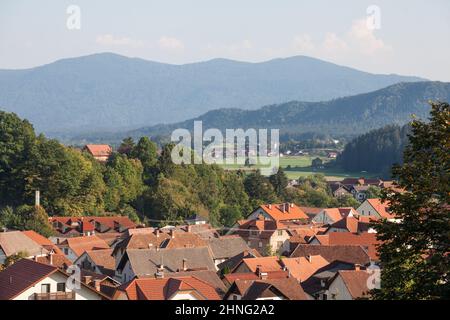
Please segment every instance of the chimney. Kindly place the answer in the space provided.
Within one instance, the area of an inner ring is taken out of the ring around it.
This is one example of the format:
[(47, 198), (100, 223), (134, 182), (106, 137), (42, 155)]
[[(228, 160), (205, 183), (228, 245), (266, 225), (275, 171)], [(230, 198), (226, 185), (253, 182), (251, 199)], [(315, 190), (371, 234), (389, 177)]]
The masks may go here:
[(148, 247), (150, 250), (153, 246), (153, 244), (152, 243), (148, 243)]
[(269, 209), (272, 209), (272, 205), (270, 203), (268, 206)]
[(38, 258), (37, 255), (35, 255), (33, 260), (37, 262), (38, 259), (36, 258)]
[(158, 229), (156, 229), (156, 237), (159, 238), (160, 234), (160, 230)]
[(309, 262), (310, 263), (312, 263), (312, 256), (311, 255), (307, 255), (306, 258)]
[(190, 233), (192, 232), (192, 227), (193, 226), (189, 225), (187, 227), (187, 232)]
[(40, 206), (40, 192), (41, 191), (37, 190), (35, 192), (35, 206), (38, 207)]
[(243, 256), (245, 257), (249, 255), (249, 251), (248, 250), (244, 250), (243, 252)]
[(187, 259), (183, 258), (182, 263), (182, 270), (185, 271), (187, 270)]
[(163, 264), (160, 264), (158, 268), (157, 267), (157, 272), (155, 273), (155, 277), (159, 279), (165, 278), (164, 277), (164, 268)]
[(170, 235), (172, 239), (176, 237), (175, 236), (174, 229), (171, 229), (170, 231)]
[(94, 286), (95, 290), (100, 292), (101, 290), (101, 280), (97, 279), (95, 280), (94, 281)]
[(53, 265), (53, 253), (49, 253), (48, 256), (49, 260), (49, 264), (52, 265)]
[(85, 284), (89, 284), (91, 282), (92, 278), (92, 276), (85, 276), (84, 275), (83, 280)]
[(285, 209), (289, 214), (290, 210), (290, 205), (291, 204), (287, 203), (285, 205)]
[(361, 265), (359, 264), (355, 264), (354, 267), (355, 272), (356, 271), (360, 271), (361, 269)]

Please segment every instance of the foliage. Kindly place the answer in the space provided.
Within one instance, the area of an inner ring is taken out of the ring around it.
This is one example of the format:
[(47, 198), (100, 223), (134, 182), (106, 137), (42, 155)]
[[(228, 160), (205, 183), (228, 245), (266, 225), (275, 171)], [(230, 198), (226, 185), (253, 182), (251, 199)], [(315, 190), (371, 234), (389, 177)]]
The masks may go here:
[(381, 281), (381, 289), (373, 291), (375, 299), (450, 299), (450, 257), (449, 253), (450, 217), (449, 203), (450, 197), (450, 152), (450, 107), (448, 103), (431, 103), (432, 109), (430, 121), (426, 122), (416, 120), (412, 122), (412, 132), (409, 145), (405, 148), (403, 166), (394, 166), (393, 171), (400, 187), (408, 192), (384, 192), (382, 199), (390, 202), (390, 209), (396, 216), (398, 223), (383, 221), (375, 226), (380, 240), (384, 241), (379, 249), (382, 266)]

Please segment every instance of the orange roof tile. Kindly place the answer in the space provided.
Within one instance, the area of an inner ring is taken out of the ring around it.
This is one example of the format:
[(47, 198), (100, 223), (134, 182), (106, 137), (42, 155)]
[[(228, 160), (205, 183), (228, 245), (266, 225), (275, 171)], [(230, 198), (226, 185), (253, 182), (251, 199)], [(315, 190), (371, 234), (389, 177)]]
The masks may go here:
[(251, 272), (256, 272), (258, 266), (262, 272), (266, 272), (277, 271), (282, 270), (282, 266), (278, 257), (274, 256), (269, 256), (269, 257), (247, 258), (243, 258), (243, 263), (249, 268)]
[(95, 157), (101, 157), (108, 156), (112, 153), (112, 149), (111, 146), (103, 144), (89, 144), (84, 147), (88, 150), (89, 154), (90, 153)]
[(298, 280), (302, 282), (306, 280), (311, 276), (319, 269), (329, 264), (329, 262), (320, 255), (314, 255), (309, 257), (287, 258), (283, 258), (282, 262), (286, 267), (289, 271), (292, 276)]
[(61, 244), (67, 243), (68, 247), (78, 256), (79, 256), (86, 251), (100, 249), (109, 249), (108, 245), (105, 241), (94, 235), (90, 235), (92, 236), (87, 236), (68, 238), (64, 240)]
[(381, 199), (377, 198), (373, 198), (375, 199), (367, 199), (368, 203), (377, 211), (382, 218), (391, 219), (395, 217), (392, 213), (389, 212), (389, 202), (381, 202)]
[(261, 205), (260, 208), (266, 212), (273, 219), (277, 221), (290, 220), (297, 220), (308, 219), (308, 216), (296, 205), (292, 203), (284, 203), (282, 204), (271, 204)]

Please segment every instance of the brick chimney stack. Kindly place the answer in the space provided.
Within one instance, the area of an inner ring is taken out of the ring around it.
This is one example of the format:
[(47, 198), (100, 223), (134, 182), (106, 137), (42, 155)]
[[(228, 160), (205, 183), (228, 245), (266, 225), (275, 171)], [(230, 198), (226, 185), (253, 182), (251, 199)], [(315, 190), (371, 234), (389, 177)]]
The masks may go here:
[(187, 259), (185, 258), (183, 258), (182, 263), (182, 267), (183, 271), (187, 271)]

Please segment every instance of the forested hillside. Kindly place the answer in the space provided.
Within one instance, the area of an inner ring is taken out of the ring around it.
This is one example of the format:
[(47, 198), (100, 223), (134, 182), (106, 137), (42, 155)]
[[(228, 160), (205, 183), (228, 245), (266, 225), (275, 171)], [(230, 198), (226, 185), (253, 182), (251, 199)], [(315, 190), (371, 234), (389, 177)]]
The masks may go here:
[(427, 119), (430, 109), (428, 100), (450, 101), (450, 83), (434, 82), (414, 82), (397, 84), (374, 92), (323, 102), (312, 103), (295, 101), (282, 104), (267, 106), (254, 111), (235, 109), (224, 109), (211, 111), (197, 118), (170, 125), (159, 125), (126, 132), (103, 135), (99, 134), (78, 136), (73, 139), (74, 142), (94, 139), (102, 141), (117, 141), (128, 136), (136, 137), (147, 136), (155, 137), (160, 136), (170, 137), (171, 132), (177, 128), (186, 128), (192, 130), (194, 120), (203, 120), (203, 128), (217, 128), (221, 129), (232, 128), (280, 128), (280, 137), (287, 136), (306, 139), (316, 135), (335, 137), (353, 137), (384, 126), (392, 124), (403, 125), (411, 120), (413, 114), (420, 118)]
[(344, 169), (352, 172), (359, 171), (364, 171), (382, 173), (383, 176), (389, 177), (391, 168), (393, 164), (401, 164), (404, 149), (408, 142), (408, 135), (410, 132), (410, 125), (405, 125), (401, 127), (396, 125), (391, 125), (371, 131), (358, 137), (346, 144), (343, 152), (339, 156), (337, 160), (338, 164)]
[[(175, 224), (195, 213), (208, 217), (213, 226), (230, 226), (260, 204), (288, 201), (306, 205), (323, 207), (341, 205), (354, 205), (354, 198), (336, 199), (332, 197), (323, 176), (304, 178), (301, 188), (286, 190), (287, 179), (282, 170), (269, 178), (257, 172), (248, 175), (234, 171), (226, 171), (215, 165), (174, 165), (171, 159), (172, 144), (165, 145), (159, 155), (155, 144), (146, 137), (142, 137), (136, 142), (126, 138), (106, 163), (100, 163), (87, 153), (79, 149), (64, 146), (56, 140), (49, 140), (43, 135), (36, 135), (31, 124), (11, 113), (0, 112), (0, 226), (18, 229), (33, 229), (45, 234), (51, 229), (46, 227), (47, 215), (79, 216), (84, 215), (101, 215), (110, 212), (129, 216), (134, 220), (139, 220), (152, 224)], [(40, 189), (42, 210), (34, 210), (34, 191)]]

